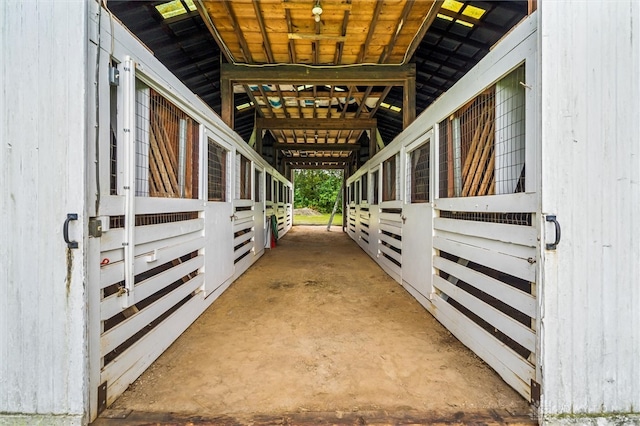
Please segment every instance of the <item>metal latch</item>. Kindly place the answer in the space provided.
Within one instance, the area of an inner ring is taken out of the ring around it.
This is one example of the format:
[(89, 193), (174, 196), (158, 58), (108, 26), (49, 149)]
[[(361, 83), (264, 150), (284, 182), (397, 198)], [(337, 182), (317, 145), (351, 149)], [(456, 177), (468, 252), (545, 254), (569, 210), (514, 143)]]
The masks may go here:
[(98, 218), (91, 218), (90, 217), (88, 227), (89, 225), (89, 236), (92, 237), (98, 238), (102, 236), (102, 221)]

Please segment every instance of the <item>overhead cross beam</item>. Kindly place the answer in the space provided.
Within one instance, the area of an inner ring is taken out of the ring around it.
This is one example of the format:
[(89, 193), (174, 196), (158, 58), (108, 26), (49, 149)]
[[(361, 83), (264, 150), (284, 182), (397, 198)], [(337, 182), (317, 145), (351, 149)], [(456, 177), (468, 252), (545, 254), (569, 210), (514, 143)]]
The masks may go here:
[(312, 67), (297, 65), (248, 66), (223, 63), (221, 67), (221, 80), (226, 80), (236, 84), (288, 84), (325, 85), (351, 85), (374, 86), (404, 86), (407, 79), (415, 79), (416, 71), (415, 64), (395, 65), (362, 65), (355, 67)]
[(356, 151), (360, 149), (360, 144), (330, 143), (274, 143), (273, 148), (280, 150), (309, 151)]
[(367, 130), (377, 126), (377, 120), (374, 118), (332, 118), (328, 119), (286, 118), (268, 118), (256, 117), (256, 127), (263, 129), (309, 130)]

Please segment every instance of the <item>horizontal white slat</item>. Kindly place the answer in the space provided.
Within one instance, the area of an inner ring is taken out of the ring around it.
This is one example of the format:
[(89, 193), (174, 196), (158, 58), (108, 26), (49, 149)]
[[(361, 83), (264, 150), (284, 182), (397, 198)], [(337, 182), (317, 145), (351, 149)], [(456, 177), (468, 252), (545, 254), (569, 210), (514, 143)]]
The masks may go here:
[(241, 199), (237, 199), (233, 201), (234, 206), (237, 207), (252, 207), (254, 204), (255, 203), (251, 200)]
[(378, 233), (378, 239), (400, 249), (402, 248), (402, 241), (396, 239), (392, 237), (382, 233)]
[(473, 236), (526, 246), (535, 248), (537, 245), (537, 231), (535, 227), (531, 226), (524, 226), (495, 223), (451, 219), (447, 218), (434, 218), (434, 228), (440, 230)]
[[(143, 244), (154, 241), (157, 241), (196, 231), (202, 230), (204, 226), (204, 219), (200, 218), (196, 219), (159, 224), (134, 227), (134, 241), (136, 245)], [(124, 240), (124, 228), (119, 228), (110, 230), (102, 235), (100, 243), (101, 245), (101, 251), (106, 251), (121, 248)]]
[(435, 236), (468, 245), (488, 250), (492, 252), (500, 253), (517, 258), (523, 259), (528, 261), (536, 259), (537, 253), (535, 248), (517, 244), (507, 243), (493, 239), (489, 239), (468, 235), (439, 230), (435, 230)]
[(500, 253), (483, 248), (472, 246), (443, 238), (436, 235), (433, 239), (433, 244), (434, 248), (474, 262), (506, 273), (528, 281), (535, 282), (536, 271), (535, 264), (530, 264), (527, 260)]
[(101, 352), (102, 356), (110, 352), (157, 318), (171, 308), (178, 302), (186, 297), (204, 283), (204, 275), (198, 275), (170, 293), (157, 300), (139, 312), (133, 315), (101, 335)]
[[(165, 271), (151, 277), (135, 285), (134, 292), (134, 303), (143, 300), (158, 291), (180, 279), (191, 272), (200, 269), (204, 264), (204, 256), (200, 255)], [(100, 314), (101, 320), (105, 320), (115, 315), (123, 310), (120, 298), (115, 294), (103, 300), (100, 306)]]
[(127, 349), (100, 372), (100, 383), (106, 382), (108, 386), (107, 393), (108, 397), (107, 404), (111, 404), (135, 379), (147, 369), (149, 365), (169, 347), (198, 317), (215, 298), (204, 300), (197, 296), (188, 301), (175, 312), (170, 315), (160, 324)]
[[(205, 238), (201, 236), (197, 237), (187, 241), (172, 245), (158, 247), (154, 256), (153, 251), (137, 255), (134, 262), (134, 273), (138, 274), (146, 271), (199, 249), (203, 248), (205, 243)], [(101, 267), (100, 284), (101, 289), (120, 281), (124, 280), (124, 264), (122, 260), (117, 262), (113, 262)]]
[[(136, 197), (135, 202), (135, 214), (175, 213), (179, 212), (198, 211), (203, 211), (206, 203), (205, 200), (156, 197)], [(101, 198), (100, 211), (100, 216), (118, 216), (124, 214), (124, 196), (112, 195)]]
[(536, 310), (536, 301), (535, 297), (496, 279), (444, 258), (434, 256), (433, 263), (434, 268), (444, 271), (490, 295), (498, 299), (517, 310), (533, 318), (537, 317)]
[(253, 229), (255, 223), (253, 219), (245, 219), (241, 221), (234, 221), (233, 226), (233, 233), (237, 232), (241, 230), (249, 229)]
[(487, 196), (448, 198), (439, 198), (434, 201), (434, 209), (441, 210), (459, 212), (506, 213), (522, 212), (528, 213), (537, 211), (538, 195), (535, 193), (516, 193), (512, 194), (492, 195)]
[(535, 376), (535, 371), (532, 365), (508, 347), (461, 313), (437, 295), (432, 301), (434, 308), (434, 315), (447, 329), (495, 370), (505, 381), (530, 402), (531, 396), (530, 382)]
[(433, 285), (450, 297), (458, 302), (519, 344), (530, 351), (535, 352), (536, 338), (535, 333), (527, 326), (523, 324), (465, 291), (439, 276), (433, 275)]
[(396, 252), (383, 244), (379, 244), (378, 248), (381, 252), (386, 254), (390, 257), (402, 264), (402, 255)]
[(252, 250), (254, 246), (254, 244), (249, 243), (251, 244), (246, 244), (234, 251), (234, 255), (235, 259), (239, 258), (242, 255)]
[(255, 212), (252, 210), (244, 210), (242, 211), (236, 211), (235, 213), (236, 218), (235, 221), (247, 219), (253, 220)]
[[(151, 252), (156, 249), (179, 244), (202, 237), (202, 232), (199, 230), (192, 233), (180, 235), (159, 241), (154, 241), (144, 244), (137, 244), (134, 250), (134, 256), (142, 255)], [(110, 263), (118, 262), (123, 260), (124, 253), (122, 247), (115, 249), (101, 252), (101, 259), (109, 259)]]
[(245, 241), (246, 241), (253, 238), (255, 234), (254, 231), (250, 231), (236, 238), (234, 238), (234, 246), (244, 242)]
[(401, 268), (391, 261), (383, 256), (382, 254), (378, 254), (377, 259), (376, 257), (377, 262), (388, 275), (392, 278), (399, 283), (401, 283)]
[(402, 224), (402, 214), (400, 213), (391, 213), (381, 212), (379, 216), (380, 220), (382, 221), (386, 221), (395, 223)]

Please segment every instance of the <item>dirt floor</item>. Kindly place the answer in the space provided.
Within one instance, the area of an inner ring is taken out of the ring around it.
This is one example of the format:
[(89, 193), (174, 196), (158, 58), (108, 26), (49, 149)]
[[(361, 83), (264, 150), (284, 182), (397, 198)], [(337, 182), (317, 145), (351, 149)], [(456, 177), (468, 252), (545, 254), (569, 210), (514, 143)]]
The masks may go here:
[(399, 285), (389, 277), (338, 227), (327, 233), (326, 227), (296, 226), (228, 289), (107, 411), (103, 417), (124, 417), (128, 413), (180, 413), (184, 417), (239, 419), (252, 424), (261, 415), (265, 423), (286, 413), (296, 416), (300, 423), (317, 424), (315, 420), (302, 421), (314, 413), (330, 413), (335, 419), (348, 418), (357, 423), (368, 422), (365, 414), (353, 417), (354, 413), (383, 413), (388, 420), (403, 413), (430, 413), (444, 419), (463, 420), (486, 416), (500, 424), (510, 417), (529, 420), (530, 406), (476, 356), (462, 345)]

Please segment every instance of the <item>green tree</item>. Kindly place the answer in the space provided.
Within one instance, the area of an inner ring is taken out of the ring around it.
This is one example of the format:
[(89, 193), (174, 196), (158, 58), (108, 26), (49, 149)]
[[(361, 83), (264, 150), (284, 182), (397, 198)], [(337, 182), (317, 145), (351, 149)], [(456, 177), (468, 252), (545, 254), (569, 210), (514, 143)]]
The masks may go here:
[[(309, 207), (322, 213), (329, 213), (332, 211), (336, 197), (342, 188), (343, 171), (339, 170), (295, 170), (294, 179), (294, 204), (295, 208)], [(341, 203), (338, 207), (338, 212), (341, 212)]]

